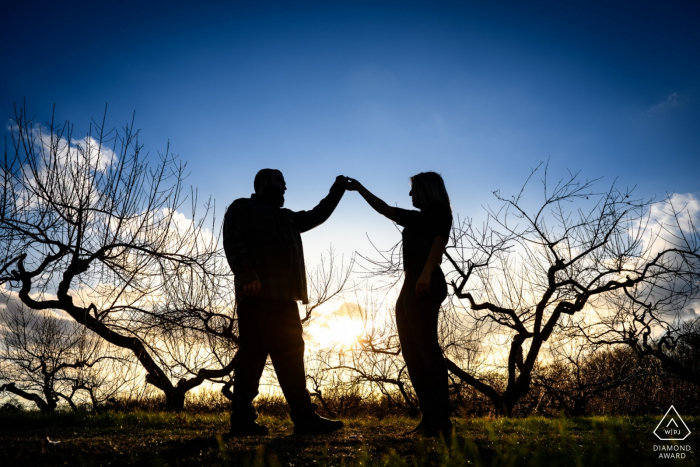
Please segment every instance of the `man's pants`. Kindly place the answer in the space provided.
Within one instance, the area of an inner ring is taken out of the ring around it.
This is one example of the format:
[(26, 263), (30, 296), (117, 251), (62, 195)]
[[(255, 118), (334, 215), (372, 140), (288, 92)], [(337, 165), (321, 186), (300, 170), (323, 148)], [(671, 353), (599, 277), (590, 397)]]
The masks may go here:
[(277, 300), (249, 297), (244, 297), (238, 306), (238, 316), (240, 344), (235, 369), (231, 420), (233, 424), (255, 420), (258, 416), (251, 403), (258, 394), (258, 386), (269, 354), (283, 393), (290, 407), (292, 420), (302, 419), (315, 413), (316, 405), (311, 403), (311, 399), (306, 387), (306, 378), (304, 366), (304, 343), (302, 335), (302, 327), (296, 302), (292, 300)]
[(396, 305), (396, 323), (403, 356), (413, 387), (418, 397), (423, 419), (426, 423), (442, 423), (449, 418), (449, 401), (448, 372), (445, 360), (438, 342), (438, 317), (440, 306), (447, 293), (446, 279), (438, 266), (431, 275), (430, 292), (427, 296), (417, 297), (415, 292), (416, 282), (422, 271), (418, 268), (408, 271)]

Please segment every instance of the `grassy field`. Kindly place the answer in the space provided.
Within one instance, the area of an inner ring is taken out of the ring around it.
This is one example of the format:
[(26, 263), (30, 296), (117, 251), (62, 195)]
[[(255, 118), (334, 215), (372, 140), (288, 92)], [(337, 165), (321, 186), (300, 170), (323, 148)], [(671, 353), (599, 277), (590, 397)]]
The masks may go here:
[[(692, 446), (692, 451), (685, 453), (685, 459), (660, 459), (653, 445), (671, 444), (658, 441), (652, 432), (660, 419), (656, 417), (591, 417), (572, 419), (529, 418), (525, 419), (455, 419), (456, 435), (448, 441), (424, 439), (414, 434), (403, 434), (417, 423), (407, 418), (395, 417), (379, 420), (371, 418), (345, 419), (346, 428), (336, 434), (321, 436), (292, 436), (292, 422), (287, 418), (261, 417), (261, 422), (272, 428), (270, 436), (226, 441), (221, 436), (228, 428), (227, 414), (199, 415), (143, 412), (94, 414), (69, 412), (44, 415), (34, 412), (0, 413), (0, 466), (53, 465), (134, 465), (171, 466), (203, 465), (298, 466), (403, 466), (424, 465), (447, 466), (621, 466), (632, 467), (652, 465), (687, 466), (700, 464), (695, 433), (679, 444)], [(693, 432), (700, 417), (686, 417), (685, 421)]]

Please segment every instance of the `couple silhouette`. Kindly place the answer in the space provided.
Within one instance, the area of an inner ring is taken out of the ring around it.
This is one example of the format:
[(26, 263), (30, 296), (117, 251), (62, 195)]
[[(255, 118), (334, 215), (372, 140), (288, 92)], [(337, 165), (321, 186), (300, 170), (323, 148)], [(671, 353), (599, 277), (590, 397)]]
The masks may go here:
[(269, 355), (288, 404), (295, 434), (325, 434), (341, 429), (344, 422), (320, 417), (307, 389), (304, 362), (304, 343), (297, 302), (308, 303), (305, 266), (301, 234), (320, 225), (330, 217), (346, 191), (357, 191), (375, 211), (402, 226), (404, 281), (396, 306), (396, 321), (402, 352), (423, 415), (415, 430), (426, 436), (449, 436), (453, 430), (450, 418), (447, 368), (438, 341), (438, 316), (440, 305), (447, 295), (447, 286), (440, 264), (449, 237), (452, 221), (450, 201), (441, 176), (433, 172), (420, 173), (412, 177), (409, 195), (416, 210), (407, 210), (390, 206), (374, 195), (357, 180), (343, 176), (337, 177), (328, 194), (317, 206), (308, 211), (294, 211), (283, 208), (286, 183), (280, 170), (262, 169), (254, 177), (254, 194), (249, 198), (236, 199), (228, 208), (224, 219), (223, 232), (225, 253), (235, 278), (240, 341), (234, 378), (230, 436), (268, 435), (268, 428), (256, 423), (257, 413), (252, 403), (258, 392), (259, 382)]

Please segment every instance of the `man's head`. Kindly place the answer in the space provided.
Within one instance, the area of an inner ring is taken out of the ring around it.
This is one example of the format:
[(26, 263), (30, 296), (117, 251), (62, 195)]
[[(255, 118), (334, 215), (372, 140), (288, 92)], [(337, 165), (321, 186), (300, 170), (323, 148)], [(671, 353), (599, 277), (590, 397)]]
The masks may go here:
[(279, 170), (266, 168), (259, 171), (256, 175), (254, 181), (254, 188), (256, 194), (266, 199), (273, 204), (282, 207), (284, 204), (284, 194), (286, 190), (286, 184), (283, 175)]

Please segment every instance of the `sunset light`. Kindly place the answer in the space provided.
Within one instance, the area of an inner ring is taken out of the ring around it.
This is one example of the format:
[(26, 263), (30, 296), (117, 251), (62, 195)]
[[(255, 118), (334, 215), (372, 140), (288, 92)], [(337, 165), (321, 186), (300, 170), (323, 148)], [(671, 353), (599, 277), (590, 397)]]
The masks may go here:
[[(261, 0), (123, 0), (118, 2), (24, 0), (1, 3), (2, 71), (0, 75), (0, 459), (0, 465), (208, 465), (395, 467), (410, 465), (647, 466), (664, 457), (697, 466), (700, 386), (700, 6), (697, 0), (580, 1), (528, 0)], [(663, 418), (664, 435), (652, 436)]]
[(361, 336), (365, 327), (361, 321), (347, 317), (343, 317), (329, 321), (319, 326), (312, 326), (310, 331), (312, 340), (313, 340), (323, 347), (328, 347), (338, 345), (347, 348), (353, 346)]
[(308, 328), (308, 332), (310, 339), (322, 347), (327, 347), (338, 346), (346, 349), (353, 346), (362, 335), (364, 331), (363, 308), (356, 304), (348, 302), (344, 302), (335, 308), (328, 306), (318, 310), (317, 314), (311, 322)]

